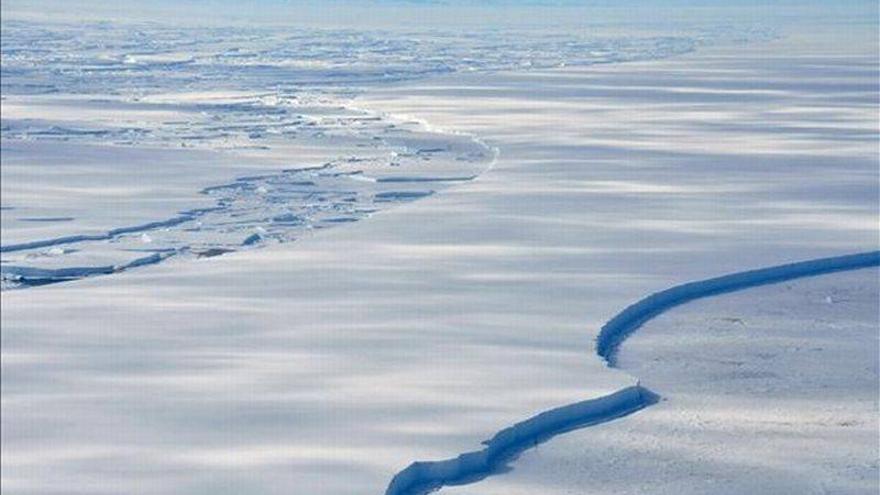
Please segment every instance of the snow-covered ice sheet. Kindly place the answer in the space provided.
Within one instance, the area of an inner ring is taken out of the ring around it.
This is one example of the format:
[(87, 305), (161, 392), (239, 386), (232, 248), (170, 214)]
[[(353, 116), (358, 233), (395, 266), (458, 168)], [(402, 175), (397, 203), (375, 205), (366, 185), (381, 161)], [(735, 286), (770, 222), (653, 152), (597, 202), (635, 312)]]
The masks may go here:
[[(593, 352), (593, 340), (602, 324), (628, 304), (671, 285), (755, 267), (877, 248), (876, 52), (806, 52), (796, 44), (700, 53), (672, 60), (600, 67), (454, 75), (374, 89), (355, 100), (356, 105), (476, 135), (500, 152), (494, 167), (476, 179), (350, 225), (282, 245), (193, 261), (174, 259), (145, 270), (2, 294), (2, 484), (15, 493), (383, 493), (395, 474), (415, 460), (445, 459), (474, 449), (498, 431), (549, 409), (608, 395), (635, 384), (635, 375), (606, 368)], [(648, 416), (652, 408), (594, 430)], [(539, 492), (553, 489), (544, 476)]]

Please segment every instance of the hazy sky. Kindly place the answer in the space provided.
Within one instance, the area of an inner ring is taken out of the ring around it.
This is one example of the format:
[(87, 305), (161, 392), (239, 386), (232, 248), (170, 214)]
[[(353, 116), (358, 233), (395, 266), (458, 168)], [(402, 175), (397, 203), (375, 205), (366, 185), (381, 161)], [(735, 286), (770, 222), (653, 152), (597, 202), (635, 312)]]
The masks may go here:
[(727, 0), (583, 0), (501, 0), (479, 1), (457, 0), (164, 0), (147, 1), (127, 0), (2, 0), (3, 20), (25, 19), (58, 21), (98, 20), (121, 21), (147, 21), (180, 24), (227, 24), (231, 23), (312, 25), (318, 27), (384, 28), (497, 26), (524, 25), (565, 26), (610, 23), (627, 24), (661, 22), (797, 22), (815, 20), (826, 22), (858, 22), (878, 24), (878, 0), (738, 0), (734, 2)]

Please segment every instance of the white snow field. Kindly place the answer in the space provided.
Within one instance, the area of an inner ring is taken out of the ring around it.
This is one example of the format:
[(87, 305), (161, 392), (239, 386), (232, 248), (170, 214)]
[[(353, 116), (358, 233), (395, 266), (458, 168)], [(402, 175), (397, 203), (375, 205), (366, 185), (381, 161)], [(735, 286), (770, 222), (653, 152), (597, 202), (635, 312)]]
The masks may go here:
[[(596, 354), (595, 340), (606, 321), (645, 296), (687, 282), (793, 262), (867, 252), (868, 264), (876, 264), (878, 190), (876, 25), (834, 26), (784, 33), (782, 40), (708, 48), (672, 58), (614, 65), (471, 72), (373, 85), (350, 104), (433, 135), (456, 136), (485, 150), (471, 179), (356, 222), (285, 242), (208, 257), (170, 257), (161, 264), (104, 276), (2, 292), (2, 487), (7, 493), (418, 494), (418, 485), (391, 481), (415, 461), (438, 461), (480, 450), (482, 441), (520, 422), (528, 428), (589, 400), (597, 423), (547, 440), (481, 481), (441, 489), (441, 493), (670, 493), (870, 493), (877, 478), (877, 438), (876, 269), (868, 269), (788, 282), (698, 301), (650, 321), (621, 346), (615, 370)], [(80, 171), (107, 161), (83, 151), (77, 139), (24, 139), (10, 122), (3, 142), (4, 206), (8, 189), (24, 203), (39, 196), (7, 185), (7, 159), (17, 179), (30, 183), (29, 161), (15, 162), (14, 153), (75, 155)], [(210, 203), (197, 193), (214, 182), (193, 183), (167, 195), (182, 202), (139, 206), (144, 218)], [(213, 150), (154, 148), (157, 155), (199, 166)], [(115, 152), (137, 164), (152, 144), (105, 144), (95, 154)], [(218, 185), (236, 183), (240, 158), (253, 155), (223, 154), (231, 174)], [(129, 213), (122, 207), (93, 224), (102, 233)], [(51, 203), (35, 217), (78, 217)], [(277, 173), (287, 166), (274, 155), (254, 168)], [(10, 97), (2, 102), (29, 113), (30, 103)], [(20, 230), (16, 243), (43, 239)], [(329, 148), (318, 147), (313, 155), (324, 160)], [(661, 396), (655, 404), (642, 386)]]

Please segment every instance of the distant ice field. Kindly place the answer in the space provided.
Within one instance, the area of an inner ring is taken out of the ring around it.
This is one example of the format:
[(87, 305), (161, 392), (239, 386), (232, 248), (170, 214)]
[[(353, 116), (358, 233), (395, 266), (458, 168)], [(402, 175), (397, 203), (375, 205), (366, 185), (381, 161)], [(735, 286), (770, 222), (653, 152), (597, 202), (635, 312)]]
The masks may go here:
[(422, 121), (356, 108), (351, 98), (365, 90), (398, 81), (464, 71), (522, 70), (654, 59), (689, 52), (707, 44), (772, 37), (770, 29), (718, 27), (649, 35), (614, 36), (575, 32), (485, 30), (480, 32), (286, 29), (263, 27), (182, 28), (151, 24), (98, 23), (64, 24), (10, 20), (3, 23), (2, 56), (2, 247), (2, 288), (19, 288), (114, 273), (180, 256), (196, 259), (300, 238), (319, 230), (356, 221), (395, 204), (426, 197), (450, 185), (472, 180), (493, 163), (495, 151), (473, 136), (437, 129)]

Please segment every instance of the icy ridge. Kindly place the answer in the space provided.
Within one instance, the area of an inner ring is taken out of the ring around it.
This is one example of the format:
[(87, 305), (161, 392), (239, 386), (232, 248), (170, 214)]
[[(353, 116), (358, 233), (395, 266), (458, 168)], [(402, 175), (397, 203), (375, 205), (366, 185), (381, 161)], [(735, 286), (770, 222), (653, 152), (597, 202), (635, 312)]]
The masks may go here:
[(633, 413), (659, 400), (657, 396), (643, 387), (635, 385), (600, 398), (575, 403), (546, 411), (502, 430), (484, 443), (485, 447), (479, 451), (468, 452), (447, 460), (428, 462), (414, 462), (394, 476), (386, 491), (386, 495), (421, 494), (431, 491), (445, 484), (456, 484), (476, 481), (489, 475), (522, 452), (555, 435), (578, 428), (606, 422)]
[(596, 340), (596, 353), (605, 360), (609, 367), (615, 367), (615, 359), (618, 348), (625, 339), (650, 319), (672, 308), (693, 300), (752, 287), (785, 281), (797, 278), (880, 265), (880, 250), (862, 253), (811, 260), (734, 273), (704, 280), (682, 284), (650, 295), (624, 309), (610, 320), (602, 327)]
[[(659, 401), (658, 395), (637, 383), (608, 395), (552, 409), (501, 430), (485, 443), (485, 449), (462, 454), (454, 458), (430, 462), (414, 462), (394, 476), (384, 495), (409, 495), (424, 494), (443, 486), (476, 482), (498, 471), (509, 461), (522, 452), (561, 433), (610, 421), (634, 413)], [(596, 340), (596, 352), (611, 369), (616, 366), (614, 357), (621, 344), (635, 331), (649, 320), (670, 309), (696, 299), (799, 278), (870, 267), (880, 266), (880, 250), (854, 254), (817, 259), (740, 272), (683, 284), (652, 294), (629, 306), (612, 318), (602, 327)]]

